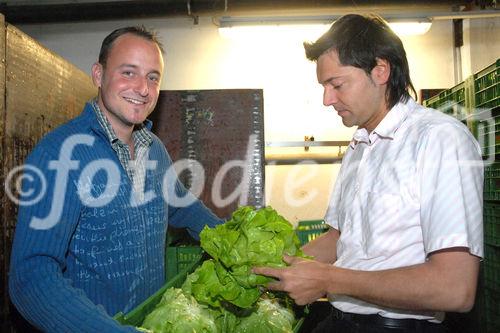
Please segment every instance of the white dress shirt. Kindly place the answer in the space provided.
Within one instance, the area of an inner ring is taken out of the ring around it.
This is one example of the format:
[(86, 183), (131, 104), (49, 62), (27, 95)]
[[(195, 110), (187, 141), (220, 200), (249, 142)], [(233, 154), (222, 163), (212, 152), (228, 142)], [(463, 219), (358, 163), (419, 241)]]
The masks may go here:
[[(357, 129), (344, 158), (325, 219), (328, 224), (341, 232), (337, 245), (337, 260), (335, 266), (359, 270), (371, 271), (388, 269), (424, 263), (431, 252), (452, 247), (467, 247), (472, 255), (483, 257), (482, 197), (483, 187), (483, 165), (479, 145), (467, 128), (459, 121), (438, 111), (424, 108), (411, 99), (406, 103), (400, 103), (393, 107), (375, 129), (370, 134), (364, 129)], [(441, 322), (445, 313), (426, 313), (389, 309), (342, 295), (331, 295), (331, 303), (341, 311), (365, 314), (375, 313), (392, 318), (415, 318)], [(411, 288), (411, 279), (407, 284)]]

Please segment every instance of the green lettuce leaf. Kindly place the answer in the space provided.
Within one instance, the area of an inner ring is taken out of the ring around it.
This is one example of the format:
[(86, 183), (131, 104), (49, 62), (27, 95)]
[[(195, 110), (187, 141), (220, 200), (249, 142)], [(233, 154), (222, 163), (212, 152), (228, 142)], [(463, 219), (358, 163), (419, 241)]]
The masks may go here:
[[(210, 268), (203, 268), (203, 272), (197, 272), (198, 276), (190, 282), (201, 286), (192, 286), (193, 294), (200, 302), (205, 302), (213, 306), (220, 306), (222, 299), (243, 308), (247, 308), (253, 305), (261, 293), (259, 287), (271, 281), (271, 278), (251, 273), (252, 267), (261, 266), (283, 267), (287, 265), (283, 260), (283, 254), (305, 257), (300, 248), (300, 242), (291, 224), (270, 207), (257, 210), (253, 207), (243, 206), (236, 210), (229, 221), (214, 228), (205, 227), (200, 234), (201, 247), (215, 260)], [(216, 279), (208, 276), (215, 271), (220, 285), (216, 286)], [(203, 287), (212, 289), (202, 291)]]
[(183, 291), (187, 294), (192, 294), (199, 302), (216, 307), (220, 307), (224, 306), (221, 302), (227, 301), (241, 308), (247, 308), (252, 306), (257, 300), (261, 294), (258, 288), (250, 287), (246, 287), (238, 283), (237, 279), (231, 274), (219, 263), (213, 260), (205, 260), (203, 264), (187, 277), (182, 287)]
[(161, 301), (153, 311), (147, 315), (142, 325), (143, 328), (153, 331), (155, 333), (183, 333), (187, 332), (196, 333), (215, 333), (219, 332), (216, 325), (214, 316), (206, 307), (199, 304), (192, 296), (184, 294), (181, 289), (175, 288), (169, 288), (164, 294)]
[(237, 333), (252, 333), (256, 332), (263, 333), (292, 333), (295, 320), (293, 311), (290, 309), (280, 304), (277, 299), (272, 299), (262, 298), (257, 304), (257, 309), (249, 316), (241, 318), (239, 323), (232, 332)]

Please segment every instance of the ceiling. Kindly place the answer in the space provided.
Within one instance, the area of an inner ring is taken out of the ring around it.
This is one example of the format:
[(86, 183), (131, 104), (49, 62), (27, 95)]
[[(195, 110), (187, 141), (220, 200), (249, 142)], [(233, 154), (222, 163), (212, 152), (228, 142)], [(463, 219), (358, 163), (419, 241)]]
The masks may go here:
[(399, 11), (403, 12), (432, 10), (436, 11), (485, 10), (495, 9), (496, 1), (480, 0), (417, 1), (395, 0), (372, 1), (356, 0), (346, 1), (338, 0), (179, 0), (38, 0), (0, 0), (0, 12), (5, 15), (5, 20), (12, 24), (45, 23), (104, 20), (114, 19), (177, 16), (218, 15), (232, 15), (254, 13), (273, 15), (285, 11), (313, 11), (317, 13), (325, 13), (362, 10), (367, 11)]

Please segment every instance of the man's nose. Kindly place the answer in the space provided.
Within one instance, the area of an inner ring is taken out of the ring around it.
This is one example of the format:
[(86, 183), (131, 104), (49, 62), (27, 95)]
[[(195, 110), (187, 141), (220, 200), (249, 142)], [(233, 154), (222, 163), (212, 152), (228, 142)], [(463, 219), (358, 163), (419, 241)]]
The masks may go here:
[(146, 78), (138, 78), (136, 82), (135, 91), (142, 96), (147, 96), (149, 92), (148, 79)]
[(323, 102), (324, 106), (330, 106), (338, 102), (338, 98), (337, 93), (334, 89), (329, 87), (325, 87), (324, 89), (323, 98)]

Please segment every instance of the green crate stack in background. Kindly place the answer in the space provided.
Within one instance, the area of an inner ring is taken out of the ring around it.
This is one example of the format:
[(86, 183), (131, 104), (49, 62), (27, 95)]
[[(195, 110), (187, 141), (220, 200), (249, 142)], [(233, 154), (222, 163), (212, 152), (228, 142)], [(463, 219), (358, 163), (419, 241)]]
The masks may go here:
[(486, 288), (485, 292), (486, 314), (486, 325), (487, 327), (486, 332), (491, 333), (495, 333), (500, 332), (500, 293)]
[(484, 247), (485, 254), (484, 262), (485, 311), (487, 332), (500, 332), (500, 162), (497, 157), (500, 153), (500, 58), (494, 63), (473, 75), (474, 83), (474, 111), (477, 121), (473, 132), (481, 145), (485, 162), (484, 187), (484, 207), (483, 211), (484, 233), (485, 242)]
[(423, 101), (423, 105), (427, 107), (439, 110), (462, 121), (467, 117), (464, 111), (466, 106), (466, 91), (465, 82), (463, 82), (449, 89), (443, 91), (427, 100)]
[(302, 245), (303, 245), (311, 241), (321, 234), (327, 231), (329, 227), (323, 220), (302, 220), (304, 221), (299, 221), (296, 229), (296, 233)]
[(500, 205), (487, 202), (485, 202), (484, 217), (485, 230), (484, 261), (485, 311), (487, 332), (500, 332), (500, 232), (500, 215)]
[(500, 281), (500, 247), (491, 245), (489, 244), (485, 244), (485, 257), (489, 257), (489, 261), (485, 261), (484, 270), (485, 285), (489, 287), (487, 288), (495, 292), (500, 296), (500, 284), (497, 282)]
[[(500, 58), (491, 65), (469, 77), (463, 82), (423, 102), (424, 106), (435, 108), (464, 121), (462, 117), (465, 113), (467, 125), (480, 144), (485, 165), (484, 170), (484, 204), (483, 211), (484, 233), (484, 260), (482, 264), (484, 269), (480, 275), (479, 287), (476, 302), (481, 320), (486, 325), (480, 331), (495, 332), (500, 332), (500, 159)], [(459, 112), (457, 106), (463, 106), (465, 112)], [(484, 306), (484, 312), (480, 308)]]
[(473, 75), (474, 81), (474, 106), (477, 108), (482, 108), (493, 109), (496, 107), (500, 106), (500, 58), (496, 62), (484, 69)]
[(484, 159), (489, 161), (496, 160), (500, 153), (500, 58), (495, 63), (480, 71), (472, 76), (474, 84), (473, 102), (474, 110), (474, 120), (472, 128), (473, 133), (480, 143), (483, 151)]
[[(484, 170), (484, 192), (483, 196), (484, 202), (484, 206), (488, 205), (490, 207), (499, 207), (496, 209), (500, 209), (500, 207), (497, 202), (500, 201), (500, 161), (498, 162), (486, 163)], [(498, 220), (500, 217), (495, 215), (496, 216), (492, 216), (485, 208), (484, 212), (484, 216), (485, 220), (494, 221)], [(500, 237), (500, 234), (489, 234), (489, 236)], [(489, 210), (494, 210), (494, 208), (490, 208)], [(485, 235), (487, 234), (485, 229)], [(497, 246), (500, 246), (498, 243)]]
[[(491, 201), (485, 198), (483, 210), (484, 236), (485, 243), (490, 246), (496, 247), (500, 248), (500, 205), (496, 202)], [(490, 256), (485, 255), (486, 258)]]
[[(486, 324), (486, 333), (500, 332), (500, 259), (499, 229), (500, 216), (490, 215), (485, 211), (484, 216), (484, 230), (485, 234), (484, 253), (483, 270), (484, 280), (482, 281), (484, 286), (484, 303), (485, 309), (483, 318)], [(494, 204), (489, 204), (485, 202), (486, 209), (491, 211), (491, 207), (486, 206), (491, 205), (494, 207), (493, 212), (498, 211), (498, 202)]]

